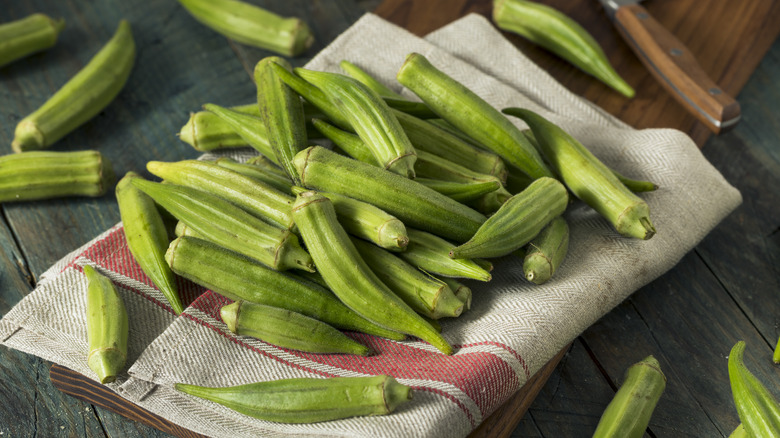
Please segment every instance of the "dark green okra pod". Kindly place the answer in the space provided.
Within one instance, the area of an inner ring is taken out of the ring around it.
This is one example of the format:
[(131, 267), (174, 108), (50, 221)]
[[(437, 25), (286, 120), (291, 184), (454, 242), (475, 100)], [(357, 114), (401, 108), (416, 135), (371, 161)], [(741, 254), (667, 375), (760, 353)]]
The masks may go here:
[(744, 363), (745, 341), (739, 341), (733, 347), (728, 358), (728, 370), (733, 399), (741, 422), (749, 437), (775, 437), (780, 436), (780, 404), (777, 400), (767, 389), (747, 368)]
[(216, 164), (243, 175), (260, 181), (270, 186), (283, 193), (290, 193), (293, 186), (292, 182), (283, 170), (271, 162), (265, 156), (257, 156), (258, 160), (251, 159), (244, 163), (240, 163), (228, 157), (221, 157), (216, 160)]
[(0, 68), (16, 60), (51, 47), (56, 43), (59, 34), (66, 25), (63, 19), (55, 20), (41, 13), (36, 13), (17, 20), (0, 24)]
[(261, 382), (230, 387), (214, 388), (177, 383), (174, 389), (191, 395), (215, 402), (241, 413), (258, 419), (283, 423), (311, 423), (359, 416), (384, 415), (392, 412), (401, 404), (412, 398), (411, 388), (399, 383), (392, 377), (383, 375), (368, 377), (300, 378)]
[(446, 277), (467, 278), (485, 282), (490, 281), (492, 277), (489, 271), (482, 266), (477, 261), (466, 258), (452, 258), (447, 255), (454, 244), (431, 233), (413, 229), (406, 229), (410, 239), (406, 250), (398, 255), (410, 264), (430, 274), (435, 274)]
[(523, 269), (526, 279), (536, 284), (542, 284), (550, 279), (562, 262), (568, 250), (569, 236), (569, 230), (567, 222), (562, 216), (558, 216), (551, 221), (537, 236), (532, 239), (528, 246), (527, 252), (524, 258)]
[(464, 203), (478, 199), (487, 194), (498, 190), (501, 186), (500, 182), (496, 181), (489, 181), (469, 183), (453, 182), (427, 178), (417, 177), (415, 181), (426, 186), (459, 202)]
[(460, 282), (453, 278), (446, 277), (442, 277), (439, 278), (446, 283), (453, 292), (456, 297), (464, 304), (464, 311), (471, 309), (472, 297), (472, 290), (464, 284)]
[(172, 309), (178, 315), (184, 310), (173, 273), (165, 260), (165, 253), (168, 247), (168, 234), (166, 226), (153, 199), (131, 184), (131, 179), (142, 177), (134, 172), (128, 172), (118, 183), (116, 187), (116, 197), (128, 247), (132, 255), (143, 271), (166, 298)]
[(419, 315), (392, 292), (371, 270), (362, 258), (346, 233), (337, 220), (335, 211), (329, 199), (315, 192), (305, 192), (299, 195), (293, 207), (293, 215), (302, 237), (324, 280), (341, 301), (365, 318), (388, 329), (418, 337), (428, 342), (445, 354), (452, 354), (452, 348), (442, 336)]
[(87, 358), (88, 365), (98, 376), (100, 383), (110, 383), (115, 381), (117, 376), (123, 369), (126, 361), (129, 329), (127, 312), (123, 301), (110, 279), (98, 272), (91, 265), (84, 265), (83, 270), (88, 280), (87, 299), (87, 328), (89, 347)]
[(41, 106), (31, 114), (22, 119), (16, 126), (12, 147), (17, 152), (46, 148), (102, 111), (119, 93), (127, 81), (135, 60), (136, 50), (130, 26), (126, 20), (121, 20), (113, 36), (99, 52), (74, 76)]

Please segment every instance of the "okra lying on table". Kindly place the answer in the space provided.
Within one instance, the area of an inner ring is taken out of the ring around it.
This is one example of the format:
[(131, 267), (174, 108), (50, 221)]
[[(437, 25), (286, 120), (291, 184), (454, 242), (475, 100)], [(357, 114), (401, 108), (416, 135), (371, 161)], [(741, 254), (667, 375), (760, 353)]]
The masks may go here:
[(42, 13), (34, 13), (23, 18), (5, 23), (0, 23), (0, 68), (16, 60), (52, 47), (56, 42), (60, 33), (65, 26), (65, 21), (61, 19), (55, 20)]

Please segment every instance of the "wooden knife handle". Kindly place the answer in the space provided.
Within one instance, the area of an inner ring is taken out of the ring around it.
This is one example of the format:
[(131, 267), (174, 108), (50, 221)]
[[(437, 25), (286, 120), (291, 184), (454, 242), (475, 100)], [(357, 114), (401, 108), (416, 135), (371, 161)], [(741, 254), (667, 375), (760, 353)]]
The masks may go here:
[(641, 6), (634, 4), (619, 7), (615, 14), (615, 26), (648, 69), (665, 88), (690, 112), (717, 134), (724, 132), (734, 126), (740, 119), (740, 104), (717, 86), (708, 76), (688, 49)]

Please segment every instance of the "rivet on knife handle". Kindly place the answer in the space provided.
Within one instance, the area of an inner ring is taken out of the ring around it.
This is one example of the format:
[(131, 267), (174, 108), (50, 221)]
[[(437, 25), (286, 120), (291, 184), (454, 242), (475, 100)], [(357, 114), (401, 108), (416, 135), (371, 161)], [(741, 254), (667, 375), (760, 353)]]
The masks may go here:
[(670, 93), (696, 117), (715, 133), (720, 133), (734, 126), (740, 120), (740, 104), (717, 86), (702, 69), (694, 57), (684, 45), (649, 14), (642, 6), (634, 4), (618, 8), (614, 17), (616, 27), (649, 70)]

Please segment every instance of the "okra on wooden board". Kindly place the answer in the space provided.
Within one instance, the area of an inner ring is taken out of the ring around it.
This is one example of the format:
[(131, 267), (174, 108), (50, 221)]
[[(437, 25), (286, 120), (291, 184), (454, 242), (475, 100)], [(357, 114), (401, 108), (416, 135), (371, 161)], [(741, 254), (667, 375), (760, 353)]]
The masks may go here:
[(0, 24), (0, 68), (16, 60), (51, 47), (56, 43), (59, 33), (63, 30), (65, 23), (64, 19), (55, 20), (42, 13), (35, 13), (20, 19)]
[(259, 419), (283, 423), (311, 423), (359, 416), (391, 414), (400, 404), (412, 399), (412, 391), (410, 387), (400, 384), (392, 377), (385, 375), (368, 377), (296, 378), (254, 383), (229, 387), (215, 388), (179, 383), (175, 384), (176, 390), (198, 397), (215, 402), (241, 413)]
[(84, 265), (83, 270), (88, 280), (87, 299), (87, 329), (89, 348), (87, 359), (88, 365), (98, 376), (100, 383), (110, 383), (115, 381), (118, 374), (123, 370), (126, 361), (129, 329), (127, 312), (123, 301), (110, 279), (96, 271), (91, 265)]
[(12, 147), (15, 152), (46, 148), (102, 111), (117, 95), (126, 83), (135, 61), (136, 49), (130, 25), (126, 20), (121, 20), (113, 36), (99, 52), (73, 77), (41, 106), (31, 114), (23, 118), (16, 126)]

